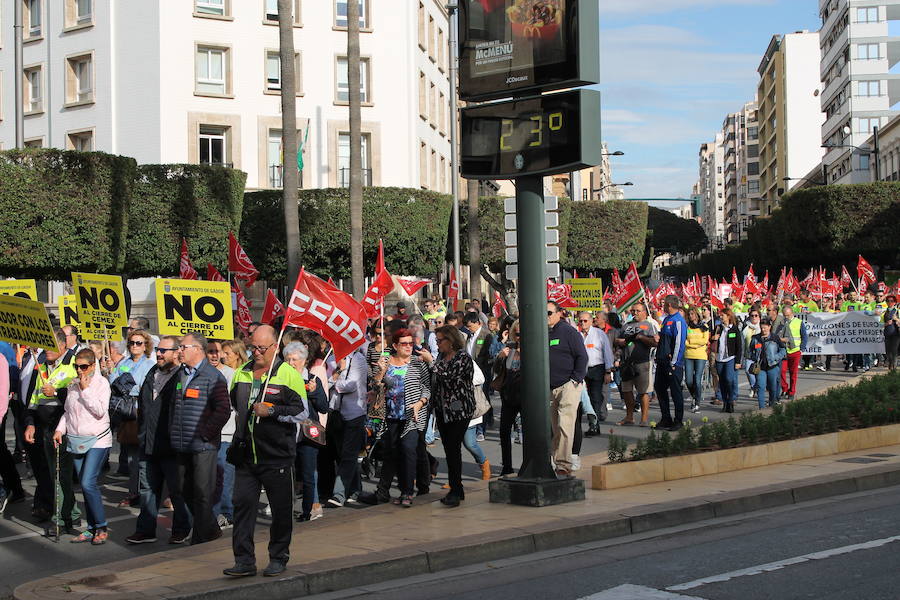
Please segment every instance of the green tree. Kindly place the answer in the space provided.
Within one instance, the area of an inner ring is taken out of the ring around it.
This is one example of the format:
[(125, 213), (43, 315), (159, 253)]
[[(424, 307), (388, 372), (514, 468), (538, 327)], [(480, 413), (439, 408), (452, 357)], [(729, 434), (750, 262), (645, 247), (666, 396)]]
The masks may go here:
[(697, 253), (708, 246), (708, 238), (702, 227), (696, 220), (682, 218), (670, 212), (653, 206), (648, 206), (648, 229), (652, 231), (650, 239), (656, 255), (668, 253), (687, 255)]

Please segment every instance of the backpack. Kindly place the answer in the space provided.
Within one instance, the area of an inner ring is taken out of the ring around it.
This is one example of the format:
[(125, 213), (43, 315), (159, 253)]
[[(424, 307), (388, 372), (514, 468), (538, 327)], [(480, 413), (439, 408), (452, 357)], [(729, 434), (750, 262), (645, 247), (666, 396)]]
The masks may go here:
[(114, 427), (124, 422), (137, 420), (137, 397), (131, 396), (130, 392), (136, 383), (131, 373), (123, 373), (113, 381), (110, 387), (111, 393), (108, 412), (110, 417), (110, 423)]

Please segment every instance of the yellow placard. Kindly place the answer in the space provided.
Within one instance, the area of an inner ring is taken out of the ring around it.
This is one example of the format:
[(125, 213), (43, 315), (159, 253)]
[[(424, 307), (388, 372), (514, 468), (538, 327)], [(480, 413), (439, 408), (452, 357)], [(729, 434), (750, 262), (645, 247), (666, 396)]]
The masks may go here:
[(41, 302), (15, 296), (0, 296), (0, 339), (15, 344), (20, 344), (47, 350), (57, 350), (58, 346), (46, 308)]
[(95, 340), (118, 341), (123, 340), (122, 328), (117, 325), (102, 325), (89, 322), (83, 325), (79, 319), (77, 309), (77, 298), (75, 294), (63, 295), (58, 298), (58, 305), (60, 326), (70, 325), (78, 328), (82, 338), (86, 340)]
[(582, 310), (595, 311), (603, 309), (603, 299), (602, 280), (599, 278), (566, 279), (566, 284), (572, 286), (572, 296), (578, 303), (578, 309)]
[(14, 280), (0, 280), (0, 295), (13, 295), (37, 301), (36, 281), (33, 279)]
[(78, 318), (77, 309), (77, 298), (73, 293), (66, 295), (62, 295), (58, 297), (58, 303), (59, 321), (61, 326), (80, 326), (80, 322)]
[(156, 294), (157, 314), (160, 334), (181, 336), (193, 332), (198, 332), (212, 339), (224, 340), (233, 338), (233, 323), (231, 290), (228, 282), (220, 282), (174, 279), (158, 279), (155, 284)]
[(77, 301), (77, 310), (79, 321), (83, 326), (88, 327), (88, 323), (96, 324), (98, 328), (102, 325), (124, 327), (128, 325), (124, 291), (121, 277), (117, 275), (94, 274), (72, 272), (72, 280)]

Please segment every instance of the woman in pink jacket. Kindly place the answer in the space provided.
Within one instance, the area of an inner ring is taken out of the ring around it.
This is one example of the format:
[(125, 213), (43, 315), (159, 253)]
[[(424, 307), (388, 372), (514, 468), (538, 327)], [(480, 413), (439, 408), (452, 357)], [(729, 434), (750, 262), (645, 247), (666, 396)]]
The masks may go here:
[(71, 540), (72, 544), (89, 542), (94, 545), (104, 544), (108, 538), (106, 517), (98, 484), (98, 478), (112, 444), (108, 411), (110, 396), (110, 384), (97, 370), (95, 353), (89, 349), (83, 349), (76, 354), (73, 364), (79, 376), (68, 385), (64, 414), (61, 418), (54, 434), (54, 445), (65, 443), (68, 451), (73, 455), (74, 465), (82, 487), (88, 525), (88, 530)]

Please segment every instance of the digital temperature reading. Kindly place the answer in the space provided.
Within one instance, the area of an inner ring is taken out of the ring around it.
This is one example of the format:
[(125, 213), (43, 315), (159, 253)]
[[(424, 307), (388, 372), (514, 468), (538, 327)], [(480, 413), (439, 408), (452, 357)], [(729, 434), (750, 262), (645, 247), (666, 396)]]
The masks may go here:
[[(461, 173), (464, 177), (487, 179), (507, 179), (532, 174), (551, 174), (593, 165), (601, 157), (599, 124), (600, 102), (599, 92), (588, 90), (574, 91), (488, 104), (464, 109), (462, 115)], [(587, 131), (592, 123), (595, 131)]]

